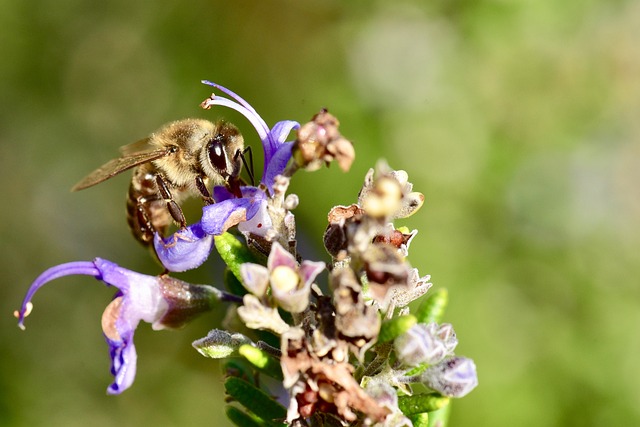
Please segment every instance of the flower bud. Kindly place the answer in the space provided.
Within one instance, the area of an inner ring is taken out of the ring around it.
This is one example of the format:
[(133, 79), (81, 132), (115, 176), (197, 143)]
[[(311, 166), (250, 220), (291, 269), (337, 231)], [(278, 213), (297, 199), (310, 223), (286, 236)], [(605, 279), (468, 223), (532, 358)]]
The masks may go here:
[(452, 357), (444, 360), (438, 364), (427, 369), (421, 376), (426, 385), (445, 396), (458, 398), (466, 395), (470, 392), (477, 386), (478, 382), (475, 363), (471, 359), (463, 357)]
[(423, 363), (430, 364), (437, 363), (448, 355), (452, 354), (457, 344), (457, 339), (453, 327), (449, 324), (444, 324), (440, 326), (434, 323), (426, 324), (416, 324), (408, 331), (396, 339), (394, 343), (398, 359), (403, 363), (410, 366), (416, 366)]

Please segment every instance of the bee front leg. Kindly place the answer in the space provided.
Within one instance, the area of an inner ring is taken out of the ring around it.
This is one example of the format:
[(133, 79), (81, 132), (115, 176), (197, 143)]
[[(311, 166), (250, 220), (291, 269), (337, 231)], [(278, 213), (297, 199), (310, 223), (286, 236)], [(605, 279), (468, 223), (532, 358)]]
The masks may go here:
[(161, 174), (157, 174), (155, 178), (158, 189), (163, 199), (167, 204), (167, 208), (172, 217), (183, 229), (187, 227), (186, 220), (183, 213), (182, 209), (174, 199), (167, 184), (165, 180)]
[(196, 186), (202, 197), (206, 205), (214, 204), (215, 202), (206, 186), (206, 185), (202, 176), (197, 176), (195, 182), (196, 180)]

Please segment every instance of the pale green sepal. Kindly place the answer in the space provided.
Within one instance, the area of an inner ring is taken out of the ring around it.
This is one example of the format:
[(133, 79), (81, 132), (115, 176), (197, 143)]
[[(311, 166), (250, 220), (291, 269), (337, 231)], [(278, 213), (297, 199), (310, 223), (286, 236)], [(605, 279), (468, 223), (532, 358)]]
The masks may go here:
[(449, 398), (436, 393), (428, 393), (424, 394), (418, 394), (410, 396), (400, 396), (398, 399), (398, 406), (403, 413), (407, 416), (428, 412), (435, 411), (443, 407), (449, 403)]
[(378, 336), (378, 343), (383, 343), (391, 341), (408, 331), (413, 326), (417, 323), (417, 318), (413, 315), (408, 315), (400, 316), (383, 322)]

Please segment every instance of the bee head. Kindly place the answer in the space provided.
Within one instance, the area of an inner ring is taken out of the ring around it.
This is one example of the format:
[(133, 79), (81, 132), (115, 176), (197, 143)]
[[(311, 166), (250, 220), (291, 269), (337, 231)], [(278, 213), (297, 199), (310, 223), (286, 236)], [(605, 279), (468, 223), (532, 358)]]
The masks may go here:
[(225, 122), (219, 122), (215, 128), (211, 138), (208, 141), (204, 151), (206, 155), (206, 160), (203, 164), (210, 167), (205, 168), (206, 174), (213, 178), (222, 177), (225, 181), (231, 178), (235, 178), (239, 176), (241, 170), (242, 162), (240, 154), (243, 150), (244, 144), (242, 136), (237, 128), (232, 124)]

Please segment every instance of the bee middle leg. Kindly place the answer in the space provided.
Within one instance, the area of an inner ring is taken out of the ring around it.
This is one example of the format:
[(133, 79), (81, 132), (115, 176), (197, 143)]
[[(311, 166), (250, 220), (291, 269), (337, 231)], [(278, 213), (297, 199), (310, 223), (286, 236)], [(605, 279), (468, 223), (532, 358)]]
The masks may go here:
[(162, 198), (167, 204), (167, 208), (172, 217), (183, 229), (187, 227), (186, 220), (182, 210), (178, 203), (174, 200), (169, 188), (165, 180), (161, 174), (157, 174), (155, 178), (158, 189)]

